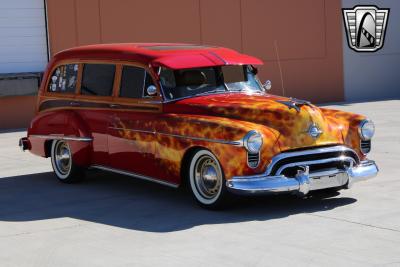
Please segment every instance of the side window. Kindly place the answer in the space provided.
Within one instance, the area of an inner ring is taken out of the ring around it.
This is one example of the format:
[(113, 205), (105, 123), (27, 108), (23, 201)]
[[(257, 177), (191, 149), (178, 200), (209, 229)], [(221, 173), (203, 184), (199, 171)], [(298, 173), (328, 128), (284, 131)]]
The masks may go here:
[(115, 65), (109, 64), (85, 64), (83, 70), (81, 86), (81, 94), (84, 95), (106, 96), (110, 96), (112, 95), (114, 79), (115, 71)]
[(153, 83), (151, 76), (143, 68), (132, 66), (123, 66), (121, 79), (120, 92), (120, 97), (133, 98), (138, 98), (149, 97), (146, 93), (146, 88)]
[(75, 93), (77, 79), (79, 66), (78, 64), (69, 64), (65, 65), (62, 65), (56, 68), (54, 72), (52, 74), (50, 78), (49, 86), (48, 90), (49, 92), (68, 93)]

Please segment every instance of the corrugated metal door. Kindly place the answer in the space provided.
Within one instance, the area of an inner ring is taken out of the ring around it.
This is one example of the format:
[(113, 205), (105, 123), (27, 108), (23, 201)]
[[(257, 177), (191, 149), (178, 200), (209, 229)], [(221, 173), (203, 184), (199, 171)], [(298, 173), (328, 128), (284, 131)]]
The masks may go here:
[(45, 7), (44, 0), (0, 0), (0, 73), (38, 72), (44, 70), (47, 62), (47, 44), (45, 14)]

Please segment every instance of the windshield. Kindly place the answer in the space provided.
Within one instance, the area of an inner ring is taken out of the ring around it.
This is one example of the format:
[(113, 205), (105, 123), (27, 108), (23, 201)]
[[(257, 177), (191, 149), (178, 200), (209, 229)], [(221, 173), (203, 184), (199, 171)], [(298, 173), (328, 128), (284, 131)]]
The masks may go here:
[(240, 92), (244, 91), (249, 92), (263, 92), (264, 90), (255, 73), (253, 67), (246, 65), (241, 66), (233, 65), (228, 66), (211, 67), (175, 70), (165, 68), (161, 68), (159, 74), (161, 83), (166, 99), (171, 100), (190, 96), (226, 92)]

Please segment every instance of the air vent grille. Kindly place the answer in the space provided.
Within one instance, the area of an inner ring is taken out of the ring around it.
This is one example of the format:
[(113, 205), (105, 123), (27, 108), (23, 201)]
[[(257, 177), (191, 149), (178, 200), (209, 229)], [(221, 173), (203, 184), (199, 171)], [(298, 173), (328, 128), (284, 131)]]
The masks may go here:
[(370, 152), (371, 150), (371, 140), (365, 141), (362, 140), (360, 143), (360, 148), (362, 153), (366, 154)]
[(251, 154), (253, 153), (248, 153), (248, 166), (251, 168), (256, 168), (258, 166), (260, 159), (260, 155), (259, 153)]

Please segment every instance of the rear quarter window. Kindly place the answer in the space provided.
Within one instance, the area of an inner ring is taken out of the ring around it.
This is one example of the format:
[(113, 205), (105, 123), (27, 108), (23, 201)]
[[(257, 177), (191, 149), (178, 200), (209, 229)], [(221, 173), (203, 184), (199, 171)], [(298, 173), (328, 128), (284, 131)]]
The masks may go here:
[(67, 65), (62, 65), (56, 68), (53, 72), (50, 78), (48, 89), (49, 92), (62, 93), (75, 93), (76, 86), (79, 66), (78, 64), (65, 64)]

